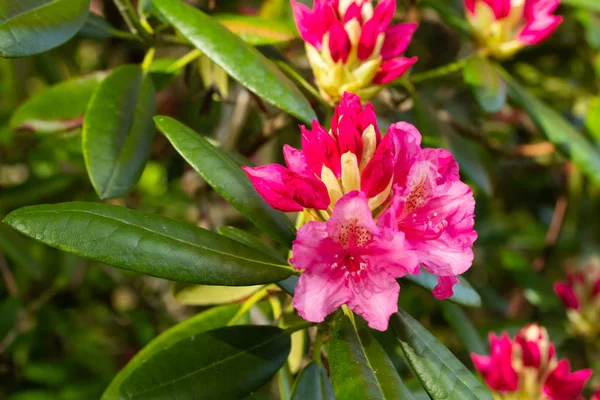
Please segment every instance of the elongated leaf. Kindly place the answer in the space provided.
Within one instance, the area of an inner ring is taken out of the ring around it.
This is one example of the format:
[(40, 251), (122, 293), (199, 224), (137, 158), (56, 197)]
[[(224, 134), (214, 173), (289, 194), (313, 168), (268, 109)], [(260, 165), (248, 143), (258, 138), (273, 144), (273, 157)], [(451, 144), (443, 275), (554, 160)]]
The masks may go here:
[[(479, 307), (481, 304), (481, 299), (479, 295), (472, 287), (465, 278), (459, 277), (460, 282), (453, 287), (454, 293), (448, 300), (464, 306), (475, 307)], [(423, 271), (419, 274), (413, 275), (408, 275), (403, 278), (419, 285), (428, 290), (432, 290), (437, 284), (437, 278), (436, 276), (425, 271)]]
[(354, 323), (345, 315), (341, 315), (336, 321), (335, 329), (331, 339), (329, 351), (331, 376), (336, 397), (340, 399), (388, 399), (392, 400), (413, 399), (412, 395), (404, 385), (389, 358), (381, 346), (371, 334), (366, 326), (355, 327)]
[(450, 324), (469, 353), (483, 354), (487, 353), (485, 345), (478, 333), (465, 312), (460, 306), (447, 302), (442, 302), (442, 309), (445, 320)]
[(433, 400), (459, 399), (464, 400), (492, 400), (492, 396), (488, 391), (456, 357), (426, 329), (402, 309), (397, 313), (392, 315), (390, 322), (392, 329), (397, 336), (402, 349), (417, 378)]
[(590, 103), (587, 113), (585, 123), (588, 130), (599, 146), (600, 146), (600, 97), (595, 97)]
[(260, 17), (248, 15), (226, 14), (214, 15), (217, 20), (231, 31), (241, 37), (247, 43), (253, 45), (263, 45), (283, 43), (290, 41), (297, 37), (297, 31), (293, 26), (271, 19), (265, 19)]
[(496, 67), (508, 86), (508, 90), (509, 97), (522, 107), (530, 116), (539, 129), (548, 137), (562, 153), (569, 158), (585, 173), (596, 183), (600, 183), (600, 149), (589, 141), (566, 120), (559, 114), (530, 94), (523, 88), (503, 69), (499, 66)]
[(156, 111), (156, 104), (154, 88), (151, 79), (140, 67), (133, 65), (124, 65), (112, 72), (100, 85), (95, 92), (87, 108), (83, 129), (82, 146), (89, 177), (99, 197), (104, 199), (123, 196), (132, 188), (141, 175), (150, 152), (155, 130), (152, 119)]
[(120, 399), (119, 394), (121, 385), (132, 373), (155, 354), (170, 347), (170, 346), (179, 341), (199, 334), (203, 332), (226, 326), (231, 319), (240, 309), (242, 305), (227, 305), (213, 308), (198, 314), (174, 326), (154, 339), (134, 356), (124, 368), (118, 373), (104, 393), (102, 399), (107, 400)]
[(159, 129), (169, 140), (175, 148), (198, 173), (206, 180), (208, 184), (261, 230), (282, 244), (289, 246), (295, 237), (295, 231), (292, 224), (284, 214), (271, 208), (258, 194), (239, 165), (221, 150), (215, 147), (197, 133), (179, 122), (169, 117), (159, 116), (154, 119)]
[(24, 269), (30, 272), (34, 277), (39, 278), (41, 275), (40, 268), (38, 264), (31, 255), (24, 237), (5, 224), (0, 223), (0, 252), (2, 252), (20, 268)]
[(172, 292), (175, 300), (182, 304), (191, 305), (208, 305), (225, 304), (240, 301), (250, 296), (262, 287), (260, 285), (232, 287), (228, 286), (189, 285), (181, 283), (175, 283)]
[(284, 363), (290, 350), (290, 335), (277, 327), (244, 325), (221, 328), (189, 336), (176, 342), (152, 355), (129, 375), (120, 385), (118, 399), (142, 399), (146, 400), (171, 398), (208, 399), (239, 399), (243, 398), (262, 386), (279, 370)]
[(180, 0), (153, 0), (154, 5), (175, 28), (231, 76), (257, 95), (308, 124), (317, 117), (309, 103), (295, 85), (269, 61), (256, 50), (246, 44), (236, 35), (212, 18), (192, 6), (186, 4)]
[(501, 78), (491, 63), (484, 58), (480, 57), (470, 58), (463, 72), (464, 81), (471, 86), (474, 96), (483, 110), (488, 113), (494, 113), (503, 108), (506, 102), (507, 91), (505, 82)]
[(115, 30), (110, 23), (109, 23), (102, 17), (98, 15), (90, 12), (84, 24), (77, 34), (83, 37), (97, 39), (106, 39), (115, 36)]
[(89, 10), (90, 0), (0, 0), (0, 57), (21, 57), (40, 53), (60, 45), (68, 40), (77, 33), (86, 20)]
[(100, 83), (106, 76), (106, 72), (99, 72), (90, 75), (76, 78), (54, 85), (30, 98), (19, 107), (13, 114), (10, 123), (11, 129), (31, 131), (38, 133), (58, 133), (81, 127), (87, 106), (94, 92)]
[(296, 380), (291, 395), (291, 400), (334, 400), (335, 396), (330, 382), (323, 367), (319, 366), (314, 362), (310, 362), (302, 371)]
[(5, 218), (4, 222), (26, 235), (58, 249), (125, 269), (180, 282), (220, 285), (242, 286), (276, 282), (290, 275), (289, 270), (278, 265), (276, 261), (262, 253), (225, 237), (172, 219), (105, 204), (75, 202), (52, 205), (31, 206), (14, 211)]

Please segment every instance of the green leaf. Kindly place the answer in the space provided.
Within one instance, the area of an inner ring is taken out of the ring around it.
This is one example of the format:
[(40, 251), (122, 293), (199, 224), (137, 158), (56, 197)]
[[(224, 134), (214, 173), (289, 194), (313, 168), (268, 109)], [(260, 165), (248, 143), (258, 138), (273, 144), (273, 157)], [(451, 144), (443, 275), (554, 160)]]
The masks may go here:
[(156, 91), (160, 91), (169, 85), (177, 75), (181, 72), (181, 68), (177, 68), (177, 59), (173, 58), (161, 58), (153, 60), (148, 70)]
[(132, 373), (154, 355), (159, 352), (168, 348), (173, 344), (179, 341), (204, 332), (225, 326), (240, 309), (241, 305), (236, 304), (212, 308), (196, 315), (176, 325), (159, 335), (138, 352), (117, 375), (103, 394), (102, 400), (118, 399), (120, 386)]
[(51, 205), (30, 206), (11, 212), (3, 222), (26, 235), (58, 249), (124, 269), (181, 282), (218, 285), (244, 286), (276, 282), (290, 275), (290, 267), (280, 266), (277, 261), (251, 248), (215, 233), (165, 217), (144, 213), (106, 204), (73, 202)]
[(150, 152), (155, 130), (152, 119), (156, 111), (156, 104), (154, 88), (151, 79), (140, 67), (133, 65), (124, 65), (113, 71), (100, 85), (95, 92), (87, 108), (85, 120), (83, 125), (82, 142), (84, 157), (90, 179), (99, 197), (103, 199), (124, 196), (135, 184), (141, 175)]
[(471, 322), (463, 309), (458, 305), (447, 302), (442, 302), (442, 311), (445, 319), (454, 330), (466, 349), (470, 353), (483, 354), (487, 353), (486, 347), (479, 334)]
[(502, 79), (492, 64), (482, 57), (475, 57), (469, 59), (463, 71), (464, 82), (471, 86), (472, 91), (476, 99), (483, 110), (488, 113), (493, 113), (497, 112), (503, 108), (506, 102), (507, 91), (506, 84)]
[(306, 123), (311, 123), (316, 116), (308, 101), (291, 81), (268, 60), (255, 49), (247, 45), (236, 35), (212, 18), (190, 5), (185, 4), (182, 0), (154, 0), (153, 4), (176, 29), (199, 49), (235, 79), (255, 94)]
[(347, 315), (340, 314), (335, 323), (335, 328), (329, 346), (329, 356), (331, 377), (337, 399), (388, 399), (393, 400), (414, 399), (401, 380), (391, 361), (379, 343), (370, 333), (365, 324), (357, 328)]
[(559, 151), (569, 158), (589, 177), (596, 183), (600, 183), (600, 149), (596, 147), (559, 114), (535, 97), (530, 94), (523, 88), (503, 69), (499, 66), (496, 67), (507, 84), (509, 97), (524, 109), (529, 115), (537, 126), (555, 145)]
[(456, 357), (426, 329), (403, 310), (399, 310), (399, 312), (392, 315), (390, 322), (392, 328), (407, 359), (419, 381), (428, 393), (432, 400), (458, 399), (463, 400), (479, 400), (483, 399), (492, 400), (492, 396), (488, 391)]
[(292, 224), (284, 214), (271, 208), (258, 194), (241, 168), (238, 163), (221, 150), (212, 145), (204, 138), (197, 133), (181, 123), (169, 117), (159, 116), (154, 119), (159, 129), (168, 139), (175, 148), (192, 167), (206, 180), (208, 184), (261, 230), (282, 244), (289, 246), (295, 237), (295, 230)]
[(590, 103), (587, 112), (585, 123), (587, 128), (590, 133), (595, 139), (597, 144), (600, 145), (600, 97), (595, 97)]
[(115, 36), (115, 30), (110, 23), (109, 23), (102, 17), (94, 13), (90, 12), (83, 26), (78, 33), (78, 35), (88, 38), (97, 39), (107, 39)]
[(10, 259), (20, 268), (28, 271), (36, 278), (41, 278), (41, 273), (39, 265), (31, 255), (29, 247), (26, 242), (24, 237), (5, 224), (0, 223), (0, 252), (4, 253)]
[[(471, 307), (477, 307), (481, 306), (481, 299), (479, 295), (472, 287), (464, 277), (458, 277), (459, 281), (453, 288), (454, 294), (448, 300), (461, 305)], [(437, 276), (424, 271), (419, 274), (411, 275), (407, 275), (402, 279), (406, 279), (428, 290), (432, 290), (437, 284)]]
[(0, 0), (0, 57), (21, 57), (41, 53), (62, 44), (75, 35), (85, 22), (89, 11), (90, 0)]
[(243, 398), (262, 386), (283, 366), (290, 350), (290, 334), (278, 327), (245, 325), (225, 327), (192, 335), (176, 341), (171, 340), (169, 344), (149, 357), (133, 371), (120, 385), (117, 398), (104, 396), (105, 400), (114, 399), (124, 400), (137, 399), (145, 400), (170, 398), (191, 399), (239, 399)]
[(323, 367), (318, 365), (314, 362), (310, 362), (302, 371), (297, 378), (292, 391), (291, 400), (329, 400), (327, 399), (334, 400), (335, 396), (329, 379)]
[(106, 76), (106, 72), (98, 72), (93, 74), (68, 80), (52, 86), (33, 96), (24, 102), (13, 114), (10, 121), (11, 128), (17, 130), (24, 130), (39, 133), (58, 133), (63, 132), (81, 127), (87, 106), (94, 92), (100, 83)]
[(297, 37), (297, 31), (294, 27), (276, 20), (270, 19), (265, 19), (260, 17), (249, 15), (227, 14), (219, 14), (214, 16), (217, 20), (231, 31), (241, 37), (247, 43), (253, 45), (265, 45), (289, 42)]
[(8, 188), (2, 190), (2, 196), (0, 196), (0, 211), (8, 210), (26, 205), (35, 204), (64, 192), (72, 186), (75, 182), (72, 177), (64, 175), (58, 175), (45, 179), (30, 179), (24, 184)]
[(205, 306), (208, 305), (225, 304), (240, 301), (250, 296), (262, 287), (261, 285), (245, 286), (232, 287), (228, 286), (189, 285), (181, 283), (175, 283), (172, 290), (173, 296), (177, 302), (187, 305)]
[(600, 3), (596, 0), (562, 0), (562, 4), (585, 8), (595, 11), (599, 11), (600, 13)]

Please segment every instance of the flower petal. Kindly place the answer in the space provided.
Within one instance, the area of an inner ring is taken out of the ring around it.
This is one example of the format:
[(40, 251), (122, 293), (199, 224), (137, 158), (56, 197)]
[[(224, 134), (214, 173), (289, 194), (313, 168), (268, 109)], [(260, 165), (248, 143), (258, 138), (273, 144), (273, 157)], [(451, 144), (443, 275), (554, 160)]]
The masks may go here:
[(369, 327), (381, 331), (387, 330), (389, 320), (390, 316), (398, 310), (398, 298), (400, 287), (394, 278), (386, 274), (377, 274), (375, 278), (370, 272), (362, 275), (362, 280), (361, 284), (354, 287), (354, 297), (349, 301), (348, 306), (355, 312), (363, 317), (368, 323)]
[(411, 41), (412, 37), (418, 26), (416, 23), (407, 23), (405, 24), (399, 24), (388, 27), (385, 33), (385, 38), (381, 52), (381, 55), (384, 60), (391, 59), (402, 54), (406, 49)]
[(389, 184), (393, 176), (394, 170), (394, 144), (392, 135), (386, 135), (376, 150), (373, 156), (366, 166), (361, 175), (361, 189), (365, 192), (367, 197), (371, 198), (382, 192)]
[(283, 147), (284, 158), (290, 170), (301, 174), (310, 176), (313, 172), (309, 170), (308, 164), (305, 157), (303, 152), (290, 146), (286, 144)]
[(345, 64), (347, 60), (352, 46), (348, 34), (344, 28), (343, 24), (339, 20), (329, 28), (329, 48), (332, 60), (337, 63), (340, 59)]
[(561, 16), (545, 15), (546, 16), (537, 17), (527, 23), (519, 33), (518, 38), (521, 42), (531, 45), (539, 43), (545, 39), (553, 33), (561, 23), (563, 20)]
[(577, 310), (580, 307), (578, 298), (577, 297), (571, 286), (565, 283), (556, 283), (554, 286), (554, 292), (559, 296), (565, 307)]
[(543, 393), (549, 396), (550, 400), (571, 400), (576, 398), (581, 392), (586, 382), (590, 377), (592, 373), (591, 369), (580, 370), (572, 373), (570, 371), (570, 365), (568, 360), (564, 359), (559, 361), (556, 367), (548, 376), (544, 384)]
[(322, 322), (326, 316), (334, 311), (343, 304), (348, 303), (352, 297), (352, 293), (345, 285), (342, 272), (338, 270), (336, 271), (320, 271), (313, 273), (304, 273), (300, 276), (293, 300), (293, 305), (301, 317), (308, 321), (315, 322)]
[(380, 67), (380, 70), (373, 79), (373, 84), (386, 84), (400, 77), (417, 61), (417, 57), (405, 58), (400, 57), (398, 58), (394, 58), (383, 62)]
[(298, 230), (296, 238), (293, 243), (292, 252), (293, 256), (290, 260), (291, 265), (298, 270), (305, 270), (310, 273), (313, 269), (321, 270), (325, 270), (329, 268), (335, 253), (339, 248), (336, 243), (331, 240), (324, 242), (327, 238), (326, 224), (321, 222), (311, 221), (304, 225)]
[(359, 244), (363, 246), (368, 243), (363, 243), (362, 235), (359, 239), (356, 235), (367, 234), (373, 236), (378, 235), (380, 231), (374, 221), (364, 193), (356, 191), (352, 191), (341, 198), (336, 204), (330, 218), (327, 222), (327, 232), (329, 236), (340, 243), (345, 247)]

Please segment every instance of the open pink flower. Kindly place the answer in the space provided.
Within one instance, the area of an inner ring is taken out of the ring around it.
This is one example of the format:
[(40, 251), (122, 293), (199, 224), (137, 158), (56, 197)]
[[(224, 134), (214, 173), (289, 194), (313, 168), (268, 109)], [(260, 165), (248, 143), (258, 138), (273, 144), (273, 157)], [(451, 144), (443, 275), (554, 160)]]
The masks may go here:
[(472, 354), (472, 359), (476, 368), (480, 373), (489, 387), (494, 391), (495, 398), (519, 398), (553, 400), (572, 400), (578, 397), (591, 374), (589, 369), (570, 372), (569, 362), (565, 359), (561, 360), (557, 359), (554, 346), (550, 341), (545, 329), (536, 324), (531, 324), (521, 329), (512, 342), (506, 332), (498, 339), (494, 334), (490, 334), (491, 355), (487, 356)]
[(467, 11), (467, 16), (473, 28), (477, 40), (481, 46), (489, 51), (491, 55), (500, 58), (509, 57), (525, 46), (537, 44), (553, 33), (562, 21), (562, 17), (552, 14), (559, 5), (560, 0), (464, 0)]
[(294, 306), (305, 320), (320, 322), (329, 314), (344, 304), (367, 320), (371, 328), (385, 331), (387, 328), (390, 315), (397, 311), (397, 302), (400, 288), (395, 279), (413, 272), (417, 266), (416, 254), (405, 243), (403, 233), (386, 227), (378, 227), (373, 218), (365, 194), (357, 191), (352, 191), (341, 198), (336, 204), (330, 219), (325, 223), (312, 221), (302, 226), (293, 245), (293, 257), (290, 262), (294, 268), (304, 271), (300, 277), (293, 301)]
[(345, 91), (351, 91), (360, 95), (363, 99), (367, 99), (380, 90), (383, 85), (401, 76), (416, 61), (416, 57), (406, 58), (401, 56), (408, 46), (417, 24), (399, 24), (390, 26), (396, 5), (395, 0), (382, 0), (374, 7), (371, 0), (315, 0), (313, 10), (298, 1), (291, 0), (296, 25), (306, 45), (307, 54), (312, 66), (316, 81), (324, 98), (332, 104), (337, 103)]

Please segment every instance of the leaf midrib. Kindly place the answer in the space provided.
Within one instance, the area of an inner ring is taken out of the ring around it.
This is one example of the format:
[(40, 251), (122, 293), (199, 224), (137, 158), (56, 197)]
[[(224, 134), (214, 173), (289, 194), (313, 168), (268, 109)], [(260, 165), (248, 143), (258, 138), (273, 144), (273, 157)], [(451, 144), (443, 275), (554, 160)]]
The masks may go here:
[[(289, 269), (284, 266), (277, 264), (270, 263), (259, 260), (249, 259), (229, 253), (225, 253), (220, 251), (202, 246), (200, 244), (188, 242), (177, 238), (169, 236), (151, 229), (122, 220), (118, 218), (95, 213), (87, 210), (67, 210), (71, 213), (78, 213), (87, 214), (106, 219), (119, 222), (125, 225), (132, 226), (163, 238), (181, 243), (207, 251), (229, 257), (232, 257), (241, 260), (267, 265), (286, 270)], [(27, 214), (62, 214), (63, 210), (43, 210), (29, 211), (25, 210), (19, 212), (20, 215)], [(229, 240), (231, 239), (224, 237)]]

